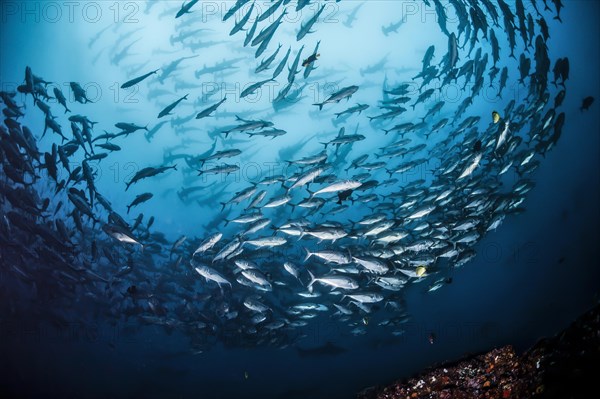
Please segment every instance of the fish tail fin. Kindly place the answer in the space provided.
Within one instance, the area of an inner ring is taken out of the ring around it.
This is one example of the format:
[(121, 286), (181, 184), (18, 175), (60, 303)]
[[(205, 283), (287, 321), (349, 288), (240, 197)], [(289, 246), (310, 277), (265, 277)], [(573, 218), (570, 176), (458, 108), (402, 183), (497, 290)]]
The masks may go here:
[(321, 109), (322, 111), (323, 105), (323, 103), (315, 103), (312, 105), (318, 106), (320, 111)]
[(310, 280), (307, 286), (307, 288), (313, 287), (312, 286), (316, 281), (315, 277), (314, 276), (311, 271), (307, 269), (308, 274), (309, 272)]
[(298, 241), (300, 241), (306, 234), (304, 230), (303, 231), (301, 227), (299, 227), (300, 231), (300, 235), (298, 237)]
[(222, 205), (221, 208), (221, 212), (222, 212), (227, 204), (228, 203), (222, 202), (219, 203)]
[(306, 248), (304, 248), (304, 249), (306, 253), (306, 255), (303, 262), (306, 262), (313, 254)]

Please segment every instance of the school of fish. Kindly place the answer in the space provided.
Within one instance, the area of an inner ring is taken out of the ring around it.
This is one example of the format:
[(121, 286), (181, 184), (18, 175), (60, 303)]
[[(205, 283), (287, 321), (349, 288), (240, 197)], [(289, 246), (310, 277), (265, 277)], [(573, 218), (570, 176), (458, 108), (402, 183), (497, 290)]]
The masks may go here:
[[(350, 334), (363, 335), (375, 324), (398, 336), (411, 315), (402, 298), (408, 288), (433, 292), (458, 279), (457, 269), (475, 258), (478, 240), (499, 228), (505, 218), (524, 212), (527, 193), (535, 187), (534, 174), (546, 152), (557, 144), (565, 124), (564, 102), (569, 71), (568, 58), (549, 59), (550, 33), (546, 19), (561, 19), (562, 1), (422, 0), (422, 5), (434, 9), (448, 48), (423, 48), (422, 69), (397, 82), (373, 81), (374, 73), (393, 68), (387, 58), (360, 70), (363, 81), (346, 81), (342, 71), (319, 71), (319, 63), (328, 56), (319, 46), (329, 38), (318, 33), (327, 8), (335, 4), (343, 18), (338, 29), (350, 29), (360, 16), (361, 2), (272, 0), (266, 8), (253, 1), (237, 0), (217, 22), (227, 25), (228, 36), (216, 37), (201, 25), (198, 0), (190, 0), (180, 5), (169, 2), (148, 2), (147, 11), (173, 24), (171, 62), (163, 65), (141, 64), (124, 71), (122, 90), (140, 86), (150, 89), (145, 106), (160, 110), (152, 120), (104, 120), (80, 83), (70, 81), (68, 94), (52, 83), (52, 77), (24, 65), (24, 80), (15, 92), (0, 92), (4, 122), (0, 126), (1, 182), (1, 302), (12, 314), (24, 310), (59, 325), (79, 317), (155, 325), (186, 334), (193, 352), (207, 351), (212, 345), (285, 347), (297, 344), (312, 321), (333, 318)], [(129, 137), (143, 135), (150, 146), (170, 129), (180, 144), (164, 150), (163, 161), (151, 159), (120, 186), (126, 202), (113, 200), (114, 192), (101, 192), (96, 183), (95, 168), (120, 151), (127, 151)], [(306, 131), (291, 145), (272, 151), (273, 161), (285, 164), (287, 173), (271, 173), (253, 181), (227, 180), (240, 171), (240, 159), (252, 160), (251, 145), (268, 148), (298, 127), (282, 123), (282, 115), (302, 112), (311, 109), (301, 117), (321, 121), (328, 133), (318, 135)], [(195, 102), (199, 79), (208, 76), (224, 82), (246, 64), (255, 78), (239, 92), (239, 100), (254, 95), (275, 82), (283, 85), (267, 109), (256, 109), (250, 102), (242, 112), (225, 111), (234, 98), (218, 91)], [(152, 207), (160, 187), (167, 189), (173, 176), (182, 176), (183, 187), (170, 187), (190, 216), (201, 213), (213, 222), (175, 237), (155, 229), (154, 221), (168, 216), (170, 210)], [(498, 98), (510, 95), (506, 82), (518, 79), (525, 92), (502, 107), (482, 114), (470, 112), (488, 87), (494, 87)], [(204, 53), (225, 40), (242, 49), (238, 56), (199, 68)], [(108, 58), (113, 65), (127, 64), (136, 30), (122, 32)], [(306, 83), (326, 77), (340, 83), (315, 102), (302, 93)], [(459, 103), (434, 100), (441, 89), (450, 84), (461, 86), (467, 97)], [(380, 28), (382, 35), (402, 38), (403, 16)], [(44, 131), (32, 131), (25, 122), (30, 113), (44, 117)], [(379, 102), (354, 102), (366, 90), (377, 90)], [(286, 21), (287, 10), (304, 11), (302, 21)], [(91, 49), (108, 27), (89, 40)], [(165, 176), (170, 177), (153, 186), (142, 185)], [(73, 106), (86, 110), (85, 115), (71, 112)], [(283, 28), (294, 30), (292, 35), (278, 35)], [(589, 108), (594, 98), (586, 98), (582, 110)], [(415, 173), (429, 166), (432, 173)], [(449, 11), (458, 21), (448, 22)]]

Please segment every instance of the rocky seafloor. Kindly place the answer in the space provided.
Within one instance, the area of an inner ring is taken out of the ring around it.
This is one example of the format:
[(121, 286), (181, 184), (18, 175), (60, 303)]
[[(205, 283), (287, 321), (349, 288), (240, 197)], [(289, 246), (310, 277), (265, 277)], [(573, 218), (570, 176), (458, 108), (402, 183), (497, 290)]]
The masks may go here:
[(541, 340), (530, 349), (519, 355), (511, 345), (495, 349), (485, 353), (468, 357), (456, 362), (440, 365), (412, 378), (397, 381), (385, 387), (370, 387), (358, 394), (357, 399), (418, 399), (422, 398), (441, 399), (486, 398), (556, 398), (565, 399), (594, 398), (600, 391), (600, 304), (580, 317), (566, 329), (554, 337)]

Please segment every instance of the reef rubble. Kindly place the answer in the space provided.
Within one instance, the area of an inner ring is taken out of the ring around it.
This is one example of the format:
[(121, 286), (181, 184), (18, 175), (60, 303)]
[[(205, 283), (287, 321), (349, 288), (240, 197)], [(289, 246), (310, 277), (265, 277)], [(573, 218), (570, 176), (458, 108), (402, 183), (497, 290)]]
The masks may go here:
[(357, 394), (357, 399), (443, 399), (488, 398), (508, 399), (554, 398), (568, 399), (589, 398), (591, 392), (598, 392), (600, 355), (600, 306), (596, 306), (580, 317), (566, 329), (554, 337), (541, 340), (520, 356), (511, 345), (494, 349), (486, 353), (470, 356), (455, 362), (443, 364), (427, 370), (417, 376), (395, 382), (385, 387), (370, 387)]

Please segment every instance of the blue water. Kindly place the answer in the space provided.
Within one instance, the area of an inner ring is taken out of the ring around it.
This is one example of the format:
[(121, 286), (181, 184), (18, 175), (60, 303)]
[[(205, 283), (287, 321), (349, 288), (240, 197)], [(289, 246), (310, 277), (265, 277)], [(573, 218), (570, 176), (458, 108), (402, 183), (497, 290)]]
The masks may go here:
[[(139, 275), (105, 290), (120, 295), (131, 284), (151, 288), (157, 296), (172, 289), (185, 293), (164, 269), (177, 267), (197, 280), (193, 291), (218, 296), (221, 290), (208, 284), (189, 267), (189, 246), (218, 231), (231, 238), (239, 227), (231, 225), (205, 230), (220, 213), (220, 202), (270, 174), (294, 174), (278, 151), (307, 139), (307, 143), (292, 159), (315, 154), (345, 126), (347, 135), (356, 129), (368, 139), (353, 145), (346, 164), (363, 153), (373, 153), (390, 142), (381, 127), (419, 120), (436, 101), (430, 100), (386, 124), (370, 124), (365, 115), (375, 116), (386, 78), (390, 88), (418, 74), (426, 48), (435, 44), (434, 66), (440, 63), (447, 50), (447, 38), (437, 25), (435, 9), (412, 1), (368, 1), (358, 10), (352, 29), (342, 24), (359, 1), (323, 2), (326, 6), (312, 32), (297, 43), (298, 26), (314, 15), (318, 5), (310, 4), (297, 15), (293, 6), (265, 52), (255, 60), (254, 51), (243, 48), (245, 31), (229, 37), (233, 23), (245, 14), (239, 13), (224, 23), (222, 17), (233, 1), (196, 3), (191, 14), (174, 19), (181, 2), (82, 2), (75, 5), (70, 16), (67, 2), (3, 2), (0, 7), (0, 90), (12, 92), (22, 85), (26, 67), (63, 90), (72, 113), (63, 115), (63, 107), (50, 98), (47, 102), (70, 139), (68, 116), (81, 113), (97, 123), (93, 134), (116, 133), (114, 123), (129, 122), (153, 128), (160, 110), (190, 92), (190, 96), (173, 110), (173, 118), (191, 116), (227, 96), (228, 100), (211, 117), (182, 124), (188, 131), (178, 131), (168, 122), (148, 141), (143, 131), (112, 140), (123, 149), (93, 164), (96, 188), (130, 224), (140, 212), (155, 218), (152, 230), (166, 235), (165, 258), (156, 257), (154, 267), (138, 262)], [(597, 301), (600, 284), (598, 262), (600, 183), (600, 115), (597, 101), (584, 113), (579, 108), (584, 97), (600, 98), (599, 3), (587, 1), (569, 1), (561, 12), (562, 24), (553, 19), (555, 7), (544, 13), (542, 1), (537, 3), (549, 26), (550, 82), (555, 59), (568, 56), (570, 67), (565, 101), (556, 113), (565, 112), (566, 120), (560, 140), (543, 156), (535, 155), (541, 166), (527, 178), (536, 182), (522, 205), (527, 211), (517, 215), (508, 215), (497, 230), (485, 234), (473, 247), (477, 256), (461, 268), (441, 271), (454, 281), (431, 293), (425, 290), (437, 277), (403, 287), (402, 306), (409, 318), (402, 326), (403, 335), (395, 336), (377, 323), (387, 315), (373, 315), (364, 335), (352, 335), (347, 324), (326, 313), (310, 320), (307, 326), (281, 334), (293, 340), (284, 350), (275, 345), (249, 345), (231, 338), (225, 342), (207, 333), (196, 334), (203, 353), (193, 348), (190, 336), (180, 329), (146, 324), (97, 290), (77, 290), (80, 301), (59, 301), (66, 287), (35, 277), (38, 264), (28, 264), (26, 270), (36, 282), (24, 281), (12, 269), (12, 253), (2, 250), (0, 277), (0, 389), (13, 397), (348, 398), (367, 386), (388, 383), (438, 363), (510, 343), (522, 351), (542, 337), (554, 334)], [(288, 134), (273, 139), (239, 133), (218, 140), (218, 149), (241, 148), (240, 171), (228, 176), (185, 174), (183, 159), (162, 163), (165, 150), (187, 140), (188, 146), (173, 150), (199, 155), (211, 149), (215, 132), (236, 126), (236, 113), (245, 113), (244, 118), (271, 120)], [(524, 101), (529, 88), (518, 84), (518, 63), (511, 59), (504, 31), (496, 28), (501, 50), (499, 66), (509, 67), (509, 79), (501, 101), (488, 89), (486, 64), (485, 88), (465, 114), (482, 117), (481, 130), (487, 130), (492, 110), (503, 111), (510, 100)], [(301, 45), (305, 45), (300, 62), (311, 54), (318, 41), (320, 55), (308, 80), (298, 74), (293, 91), (305, 85), (300, 100), (283, 111), (275, 111), (270, 103), (285, 84), (288, 69)], [(35, 133), (40, 151), (49, 151), (53, 143), (61, 144), (60, 137), (50, 132), (40, 139), (45, 119), (29, 95), (18, 93), (15, 100), (26, 107), (20, 122)], [(125, 81), (161, 67), (182, 56), (189, 56), (162, 85), (155, 74), (132, 89), (118, 89)], [(290, 45), (292, 49), (284, 72), (257, 94), (240, 99), (240, 92), (250, 83), (269, 78)], [(304, 240), (290, 237), (288, 247), (271, 252), (270, 259), (281, 264), (288, 259), (302, 266)], [(91, 238), (121, 249), (96, 226), (81, 238), (69, 220), (77, 247), (88, 257)], [(178, 164), (178, 170), (140, 181), (125, 192), (125, 185), (142, 167)], [(467, 94), (459, 84), (447, 88), (445, 109), (432, 120), (451, 117)], [(321, 102), (337, 89), (352, 85), (361, 87), (348, 102), (326, 105), (320, 113), (312, 103)], [(215, 42), (194, 52), (186, 44), (169, 42), (173, 34), (196, 29), (212, 29), (194, 34), (194, 40)], [(183, 187), (213, 184), (197, 198), (207, 204), (183, 203), (176, 193)], [(233, 71), (194, 76), (195, 70), (241, 56)], [(370, 104), (370, 109), (335, 126), (335, 114), (357, 103)], [(53, 196), (55, 184), (43, 169), (35, 188), (44, 197)], [(93, 104), (75, 103), (68, 86), (71, 81), (80, 82)], [(327, 348), (327, 342), (345, 350), (340, 354), (302, 355), (297, 349)], [(255, 66), (274, 51), (279, 43), (283, 44), (269, 71), (255, 75)], [(338, 221), (357, 220), (372, 211), (359, 205), (340, 215)], [(281, 224), (292, 217), (288, 207), (264, 212)], [(169, 258), (170, 244), (183, 235), (188, 237), (185, 250)], [(150, 191), (155, 197), (127, 212), (126, 206), (139, 194)], [(437, 163), (406, 178), (424, 178), (429, 185)], [(404, 17), (407, 22), (385, 37), (380, 28)], [(100, 262), (93, 271), (108, 279), (115, 269)], [(180, 301), (166, 303), (168, 316), (177, 319)], [(129, 54), (117, 64), (113, 56), (134, 41)], [(384, 66), (371, 73), (360, 73), (386, 57)], [(148, 97), (153, 88), (170, 92), (158, 98)], [(506, 177), (509, 188), (519, 179), (512, 170)], [(559, 90), (549, 83), (550, 105)], [(257, 33), (280, 14), (280, 9), (257, 29)], [(478, 47), (491, 51), (480, 32)], [(71, 160), (75, 166), (84, 159), (81, 150)], [(427, 142), (422, 134), (414, 133), (414, 143)], [(517, 60), (523, 50), (517, 30)], [(271, 2), (257, 2), (255, 8), (265, 10)], [(329, 219), (324, 214), (311, 219), (316, 223)], [(461, 50), (458, 66), (469, 59)], [(448, 30), (457, 28), (449, 14)], [(194, 85), (188, 88), (175, 87), (177, 82)], [(3, 215), (12, 208), (3, 200)], [(69, 175), (59, 168), (59, 181)], [(96, 206), (104, 224), (107, 215)], [(234, 285), (233, 292), (244, 292), (240, 285)], [(224, 186), (225, 195), (212, 196)], [(57, 216), (69, 219), (64, 208)], [(536, 13), (526, 1), (526, 11)], [(173, 265), (181, 253), (182, 264)], [(435, 344), (427, 338), (434, 332)]]

